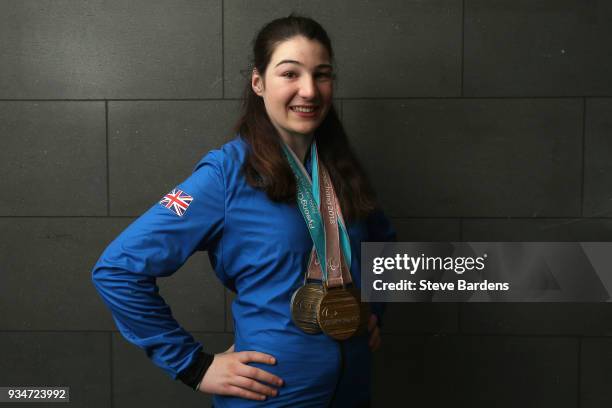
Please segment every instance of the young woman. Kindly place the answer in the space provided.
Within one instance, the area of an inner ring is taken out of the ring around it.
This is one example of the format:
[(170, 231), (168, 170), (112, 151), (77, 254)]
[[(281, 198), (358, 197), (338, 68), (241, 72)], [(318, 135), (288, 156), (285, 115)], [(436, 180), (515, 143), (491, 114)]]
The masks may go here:
[[(334, 81), (332, 44), (323, 28), (312, 19), (292, 15), (268, 23), (258, 34), (253, 45), (254, 61), (235, 138), (202, 158), (191, 175), (119, 235), (104, 252), (92, 271), (93, 282), (112, 312), (117, 326), (125, 338), (146, 351), (155, 364), (198, 391), (214, 394), (214, 407), (279, 406), (304, 407), (367, 407), (370, 399), (370, 352), (380, 345), (380, 305), (373, 305), (371, 315), (344, 293), (341, 307), (333, 315), (350, 311), (350, 318), (329, 320), (313, 311), (311, 332), (292, 313), (306, 305), (293, 294), (306, 286), (322, 297), (336, 289), (342, 290), (351, 279), (355, 288), (360, 286), (360, 242), (394, 240), (394, 232), (375, 202), (373, 193), (353, 152), (332, 103)], [(211, 356), (173, 318), (167, 305), (158, 294), (154, 278), (173, 274), (195, 250), (207, 250), (218, 279), (237, 294), (232, 306), (235, 328), (235, 344), (225, 352)], [(341, 321), (339, 332), (326, 326)]]

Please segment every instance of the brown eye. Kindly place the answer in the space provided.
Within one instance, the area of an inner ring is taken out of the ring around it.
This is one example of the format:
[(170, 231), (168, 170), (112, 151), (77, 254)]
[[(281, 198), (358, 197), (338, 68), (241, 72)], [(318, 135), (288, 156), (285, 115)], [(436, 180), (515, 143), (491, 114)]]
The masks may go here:
[(289, 71), (284, 73), (281, 75), (288, 78), (293, 78), (297, 75), (293, 72)]

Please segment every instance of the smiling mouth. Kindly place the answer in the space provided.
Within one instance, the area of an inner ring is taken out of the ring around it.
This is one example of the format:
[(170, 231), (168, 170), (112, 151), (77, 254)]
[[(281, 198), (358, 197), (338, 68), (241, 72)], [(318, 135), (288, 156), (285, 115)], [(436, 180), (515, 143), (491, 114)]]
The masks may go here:
[(318, 109), (318, 106), (291, 106), (290, 108), (292, 111), (304, 113), (311, 113)]

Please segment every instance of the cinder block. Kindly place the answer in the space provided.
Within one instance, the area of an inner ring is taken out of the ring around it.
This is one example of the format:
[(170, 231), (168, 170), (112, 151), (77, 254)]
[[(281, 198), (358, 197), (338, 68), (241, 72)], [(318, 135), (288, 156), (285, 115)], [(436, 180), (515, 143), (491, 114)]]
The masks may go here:
[(106, 215), (106, 153), (105, 130), (105, 108), (102, 102), (22, 102), (0, 102), (0, 116), (2, 144), (0, 151), (0, 190), (5, 191), (5, 196), (0, 202), (0, 216), (80, 215)]
[(452, 405), (457, 406), (484, 407), (575, 407), (577, 396), (578, 368), (578, 340), (569, 338), (544, 338), (494, 337), (448, 337), (441, 336), (427, 338), (425, 361), (425, 380), (430, 406), (439, 407)]
[(16, 2), (3, 2), (0, 6), (0, 32), (3, 40), (0, 46), (0, 98), (15, 99), (62, 99), (217, 98), (222, 96), (222, 65), (221, 0), (192, 1), (140, 0), (125, 2), (120, 0), (100, 1), (59, 2), (51, 0), (27, 0)]
[(369, 174), (388, 214), (394, 217), (488, 217), (512, 216), (516, 217), (579, 216), (581, 195), (582, 101), (578, 99), (459, 99), (431, 100), (344, 100), (343, 105), (344, 119), (350, 139)]
[(0, 360), (0, 382), (3, 386), (70, 387), (70, 402), (66, 404), (22, 403), (3, 403), (2, 407), (13, 408), (52, 406), (68, 406), (77, 408), (106, 408), (111, 406), (110, 334), (102, 332), (93, 333), (79, 332), (18, 332), (2, 331), (0, 335), (0, 348), (4, 351)]
[(612, 381), (612, 339), (608, 338), (585, 338), (581, 340), (581, 360), (580, 403), (580, 407), (585, 408), (596, 408), (610, 406), (612, 405), (612, 392), (609, 385)]
[(425, 384), (425, 375), (426, 355), (425, 350), (426, 338), (421, 336), (395, 335), (384, 334), (380, 348), (372, 356), (373, 365), (372, 382), (372, 408), (379, 408), (397, 406), (409, 406), (424, 403), (427, 399), (427, 392), (424, 388)]
[(591, 2), (544, 0), (535, 2), (525, 1), (515, 1), (465, 0), (464, 68), (464, 96), (586, 96), (609, 95), (612, 91), (612, 55), (609, 51), (609, 41), (602, 40), (612, 38), (612, 28), (609, 23), (612, 16), (612, 2)]
[(586, 123), (584, 169), (584, 216), (595, 217), (610, 217), (612, 213), (612, 160), (612, 137), (612, 98), (586, 99)]
[(0, 317), (0, 327), (5, 330), (108, 330), (114, 327), (109, 314), (105, 310), (91, 282), (90, 272), (105, 242), (109, 241), (116, 227), (112, 222), (93, 218), (1, 218), (0, 222), (1, 238), (0, 264), (2, 264), (2, 284), (0, 284), (0, 309), (4, 310)]
[(439, 408), (451, 406), (472, 407), (574, 407), (577, 399), (578, 363), (578, 339), (546, 338), (440, 336), (427, 337), (401, 336), (386, 336), (381, 349), (374, 356), (374, 396), (373, 407), (402, 406), (425, 406)]
[[(129, 343), (116, 333), (113, 337), (113, 399), (115, 408), (142, 406), (153, 408), (163, 408), (175, 406), (200, 408), (205, 407), (210, 407), (212, 403), (212, 397), (208, 394), (201, 393), (190, 389), (179, 380), (174, 380), (160, 368), (154, 365), (147, 357), (143, 351)], [(194, 338), (202, 344), (205, 351), (213, 354), (225, 351), (233, 342), (233, 336), (229, 334), (210, 334), (199, 332), (193, 332)]]

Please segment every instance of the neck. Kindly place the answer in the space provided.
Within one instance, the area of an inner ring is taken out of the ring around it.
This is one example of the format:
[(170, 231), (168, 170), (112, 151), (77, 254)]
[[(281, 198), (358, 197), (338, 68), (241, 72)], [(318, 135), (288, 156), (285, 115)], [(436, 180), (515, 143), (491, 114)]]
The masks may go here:
[(311, 134), (308, 135), (284, 134), (281, 133), (281, 137), (287, 145), (296, 155), (302, 163), (304, 163), (306, 154), (308, 151), (310, 146), (313, 139), (313, 135)]

